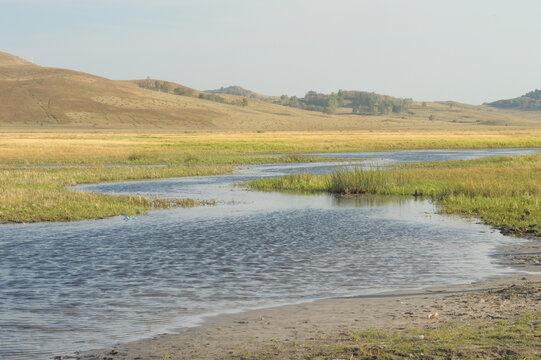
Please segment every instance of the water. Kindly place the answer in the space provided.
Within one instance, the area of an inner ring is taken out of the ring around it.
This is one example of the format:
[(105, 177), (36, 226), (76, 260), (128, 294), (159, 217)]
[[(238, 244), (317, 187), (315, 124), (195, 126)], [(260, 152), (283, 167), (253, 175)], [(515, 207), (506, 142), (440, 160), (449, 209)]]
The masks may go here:
[[(217, 206), (154, 211), (133, 221), (125, 221), (120, 217), (105, 220), (70, 223), (11, 225), (0, 226), (0, 359), (23, 359), (46, 358), (75, 351), (102, 347), (195, 325), (209, 315), (322, 298), (372, 293), (379, 291), (471, 282), (506, 271), (493, 264), (489, 255), (495, 247), (513, 241), (485, 226), (451, 217), (437, 215), (431, 202), (407, 198), (364, 197), (342, 198), (329, 195), (303, 195), (250, 192), (232, 185), (238, 182), (264, 176), (275, 176), (298, 171), (323, 173), (331, 171), (336, 163), (277, 164), (246, 167), (229, 176), (199, 177), (85, 186), (78, 189), (112, 193), (159, 194), (163, 197), (187, 197), (218, 200)], [(495, 151), (438, 152), (424, 151), (366, 154), (357, 157), (378, 159), (383, 162), (488, 156), (502, 153)], [(369, 165), (374, 159), (360, 163)]]
[(388, 152), (366, 152), (344, 153), (330, 153), (312, 154), (312, 156), (349, 159), (364, 159), (368, 158), (375, 159), (383, 159), (388, 162), (408, 162), (431, 161), (462, 160), (468, 160), (493, 156), (505, 156), (522, 155), (539, 153), (541, 150), (536, 148), (524, 148), (520, 149), (490, 149), (468, 150), (415, 150)]

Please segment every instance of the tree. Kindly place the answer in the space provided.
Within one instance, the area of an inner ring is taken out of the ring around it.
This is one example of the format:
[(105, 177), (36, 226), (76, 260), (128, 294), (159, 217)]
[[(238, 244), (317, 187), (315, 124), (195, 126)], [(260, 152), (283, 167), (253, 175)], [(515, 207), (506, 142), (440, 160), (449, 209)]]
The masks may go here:
[(392, 103), (392, 112), (395, 113), (399, 113), (403, 112), (404, 105), (401, 103)]
[(292, 96), (289, 100), (289, 105), (290, 107), (294, 107), (296, 108), (300, 107), (300, 103), (298, 97), (296, 96)]
[(144, 87), (148, 89), (150, 89), (152, 87), (151, 80), (149, 76), (148, 75), (146, 79), (145, 80), (145, 84), (144, 82), (145, 86)]
[(178, 87), (173, 90), (174, 94), (178, 95), (189, 96), (194, 96), (194, 91), (191, 89)]
[(247, 98), (243, 98), (242, 101), (242, 106), (244, 107), (248, 106), (248, 100)]
[(162, 86), (162, 91), (166, 93), (170, 93), (171, 91), (171, 84), (168, 82), (164, 82)]

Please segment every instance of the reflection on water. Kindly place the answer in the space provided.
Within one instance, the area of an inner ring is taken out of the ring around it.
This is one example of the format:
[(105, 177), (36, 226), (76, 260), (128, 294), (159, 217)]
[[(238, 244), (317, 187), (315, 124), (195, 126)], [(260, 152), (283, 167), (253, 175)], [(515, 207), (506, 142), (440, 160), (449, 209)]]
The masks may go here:
[(86, 221), (74, 223), (11, 225), (0, 226), (0, 273), (3, 281), (0, 285), (0, 358), (10, 359), (39, 358), (86, 349), (102, 347), (196, 324), (207, 315), (327, 297), (346, 296), (402, 288), (413, 288), (475, 281), (502, 271), (492, 264), (488, 255), (494, 247), (509, 240), (485, 226), (435, 214), (435, 209), (429, 202), (407, 198), (359, 197), (343, 198), (325, 194), (308, 195), (251, 192), (232, 186), (237, 182), (264, 176), (275, 176), (300, 170), (320, 173), (332, 171), (332, 164), (273, 164), (242, 169), (233, 175), (85, 186), (80, 189), (105, 192), (154, 194), (219, 200), (218, 206), (155, 211), (134, 221), (123, 221), (121, 217), (98, 221)]

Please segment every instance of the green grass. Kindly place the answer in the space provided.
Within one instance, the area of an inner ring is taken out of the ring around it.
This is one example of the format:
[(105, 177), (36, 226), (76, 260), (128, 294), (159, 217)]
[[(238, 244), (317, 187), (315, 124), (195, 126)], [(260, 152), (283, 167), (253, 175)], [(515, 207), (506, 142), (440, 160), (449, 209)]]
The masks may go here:
[(252, 190), (275, 191), (276, 190), (326, 192), (341, 194), (372, 194), (422, 196), (434, 200), (442, 213), (457, 214), (469, 217), (476, 217), (510, 234), (541, 237), (541, 155), (530, 156), (489, 158), (469, 161), (452, 161), (403, 165), (389, 170), (366, 170), (358, 169), (351, 172), (341, 171), (328, 175), (297, 174), (279, 178), (254, 180), (247, 184)]
[(11, 223), (49, 221), (72, 221), (110, 217), (121, 214), (129, 215), (142, 214), (153, 208), (182, 207), (213, 204), (213, 199), (180, 199), (160, 200), (153, 197), (105, 195), (88, 192), (75, 192), (68, 188), (76, 185), (109, 182), (147, 180), (176, 177), (220, 175), (231, 172), (235, 165), (276, 162), (295, 162), (317, 161), (322, 159), (312, 159), (308, 157), (296, 156), (266, 157), (235, 157), (190, 155), (188, 160), (180, 164), (163, 167), (125, 167), (121, 166), (109, 167), (95, 165), (52, 168), (18, 167), (11, 166), (0, 169), (0, 223)]
[(486, 321), (469, 325), (462, 323), (450, 323), (436, 328), (421, 330), (414, 330), (395, 332), (378, 329), (369, 329), (364, 331), (351, 333), (346, 337), (314, 353), (306, 355), (306, 359), (400, 359), (407, 358), (416, 359), (538, 359), (541, 355), (541, 325), (541, 313), (522, 314), (518, 319), (493, 322)]
[(194, 167), (156, 168), (114, 168), (98, 167), (47, 169), (36, 169), (32, 168), (22, 169), (16, 168), (4, 169), (0, 171), (0, 222), (73, 221), (87, 219), (103, 218), (123, 214), (128, 215), (141, 214), (153, 208), (188, 207), (205, 204), (209, 205), (213, 204), (212, 199), (195, 200), (191, 199), (171, 199), (165, 200), (154, 197), (122, 196), (70, 191), (67, 187), (80, 184), (148, 179), (156, 179), (165, 177), (220, 174), (231, 169), (227, 166), (192, 166)]

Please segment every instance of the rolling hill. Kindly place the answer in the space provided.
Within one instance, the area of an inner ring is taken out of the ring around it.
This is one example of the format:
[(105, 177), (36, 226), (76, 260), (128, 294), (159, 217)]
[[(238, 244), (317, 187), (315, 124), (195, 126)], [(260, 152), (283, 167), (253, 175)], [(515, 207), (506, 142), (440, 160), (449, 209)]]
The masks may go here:
[(244, 102), (245, 96), (224, 93), (213, 94), (193, 89), (180, 84), (154, 79), (123, 81), (109, 79), (76, 71), (57, 68), (42, 67), (15, 56), (0, 52), (0, 127), (1, 131), (16, 130), (42, 130), (46, 129), (85, 130), (111, 129), (128, 131), (135, 130), (199, 131), (312, 130), (352, 130), (375, 129), (379, 130), (422, 129), (462, 129), (492, 126), (541, 127), (541, 113), (531, 111), (526, 117), (519, 111), (501, 111), (495, 108), (445, 102), (420, 103), (412, 101), (407, 112), (376, 115), (361, 112), (353, 114), (350, 104), (340, 105), (330, 114), (288, 106), (264, 99), (250, 97)]

